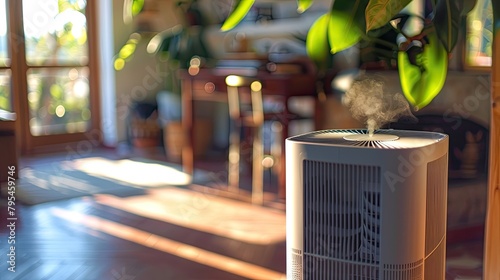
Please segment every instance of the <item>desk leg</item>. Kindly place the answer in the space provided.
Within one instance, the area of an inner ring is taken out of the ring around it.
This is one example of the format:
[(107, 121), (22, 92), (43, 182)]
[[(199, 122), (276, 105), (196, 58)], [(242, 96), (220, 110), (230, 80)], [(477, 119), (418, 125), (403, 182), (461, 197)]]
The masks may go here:
[(182, 127), (185, 141), (183, 141), (182, 150), (182, 164), (184, 172), (189, 174), (193, 174), (194, 168), (194, 161), (193, 146), (194, 140), (193, 125), (194, 117), (193, 104), (192, 79), (183, 79), (181, 87), (182, 91)]

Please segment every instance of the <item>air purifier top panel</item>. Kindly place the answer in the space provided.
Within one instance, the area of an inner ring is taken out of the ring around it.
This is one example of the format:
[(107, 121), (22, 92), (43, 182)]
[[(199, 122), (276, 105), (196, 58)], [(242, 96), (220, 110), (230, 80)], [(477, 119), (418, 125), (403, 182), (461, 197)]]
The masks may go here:
[(364, 148), (387, 149), (399, 149), (423, 147), (433, 143), (441, 141), (448, 136), (442, 133), (421, 131), (398, 130), (384, 129), (376, 130), (371, 136), (366, 129), (331, 129), (312, 132), (288, 138), (288, 141), (308, 142), (314, 144), (323, 144), (339, 146), (351, 146)]

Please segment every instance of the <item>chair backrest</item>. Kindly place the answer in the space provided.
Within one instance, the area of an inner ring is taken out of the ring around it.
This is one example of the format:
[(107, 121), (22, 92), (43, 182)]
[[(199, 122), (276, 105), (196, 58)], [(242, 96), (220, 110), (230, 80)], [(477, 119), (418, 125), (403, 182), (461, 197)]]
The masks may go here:
[(253, 78), (245, 77), (234, 75), (230, 75), (226, 77), (226, 81), (228, 97), (229, 113), (230, 117), (235, 120), (240, 120), (251, 117), (253, 125), (261, 125), (264, 120), (263, 100), (262, 93), (262, 83)]

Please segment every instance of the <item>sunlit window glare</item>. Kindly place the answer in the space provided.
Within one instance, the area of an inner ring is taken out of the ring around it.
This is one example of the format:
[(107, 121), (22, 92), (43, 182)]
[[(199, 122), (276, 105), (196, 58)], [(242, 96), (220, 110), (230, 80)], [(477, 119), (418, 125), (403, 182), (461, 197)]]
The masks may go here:
[[(0, 70), (0, 109), (10, 111), (12, 110), (11, 97), (11, 85), (10, 87), (11, 81), (11, 73), (10, 69), (5, 69), (7, 70)], [(0, 60), (0, 65), (1, 63), (1, 58)]]
[(5, 36), (7, 33), (7, 25), (6, 21), (7, 19), (6, 15), (7, 15), (6, 9), (6, 5), (5, 0), (0, 0), (0, 37)]
[(23, 18), (24, 32), (26, 37), (34, 37), (38, 38), (43, 35), (47, 33), (52, 33), (55, 29), (52, 23), (52, 19), (58, 14), (59, 10), (57, 1), (49, 1), (27, 0), (23, 0)]
[(30, 111), (30, 118), (36, 119), (30, 123), (30, 130), (33, 135), (41, 135), (82, 132), (87, 130), (90, 125), (89, 97), (90, 93), (88, 75), (88, 68), (84, 67), (80, 68), (61, 68), (56, 70), (38, 69), (28, 69), (28, 93), (27, 97)]
[(81, 99), (82, 98), (86, 98), (89, 94), (89, 86), (88, 81), (81, 79), (76, 81), (73, 87), (73, 92), (75, 96), (76, 97)]
[[(5, 0), (0, 0), (0, 66), (8, 66), (10, 63), (8, 48), (7, 24), (7, 16), (6, 5)], [(0, 91), (0, 96), (1, 98), (2, 94)], [(0, 106), (2, 106), (1, 103)]]
[(70, 63), (84, 65), (88, 63), (87, 21), (84, 9), (86, 8), (86, 1), (71, 1), (47, 0), (43, 1), (33, 0), (23, 0), (23, 17), (24, 35), (26, 44), (26, 58), (29, 65), (42, 65), (47, 63), (48, 61), (66, 64)]
[(466, 61), (469, 66), (487, 67), (491, 66), (492, 58), (493, 30), (493, 14), (491, 1), (487, 0), (477, 0), (473, 10), (467, 15), (467, 31), (466, 36), (467, 40), (466, 49)]

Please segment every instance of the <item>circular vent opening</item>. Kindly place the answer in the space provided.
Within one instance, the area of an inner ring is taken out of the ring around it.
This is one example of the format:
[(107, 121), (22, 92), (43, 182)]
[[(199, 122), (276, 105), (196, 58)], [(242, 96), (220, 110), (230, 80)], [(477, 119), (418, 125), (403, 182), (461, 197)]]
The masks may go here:
[(399, 136), (394, 135), (390, 134), (372, 134), (374, 135), (366, 134), (351, 134), (349, 135), (343, 137), (343, 138), (348, 141), (377, 141), (381, 142), (388, 141), (394, 141), (399, 139)]

